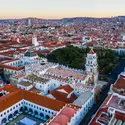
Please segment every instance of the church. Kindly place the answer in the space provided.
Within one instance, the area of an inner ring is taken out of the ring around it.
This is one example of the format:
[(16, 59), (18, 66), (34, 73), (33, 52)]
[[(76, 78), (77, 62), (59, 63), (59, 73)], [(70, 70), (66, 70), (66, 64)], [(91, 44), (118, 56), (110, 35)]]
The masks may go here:
[[(7, 105), (9, 109), (9, 110), (5, 108), (1, 111), (2, 116), (0, 120), (1, 120), (2, 124), (4, 120), (7, 124), (7, 122), (11, 121), (11, 119), (14, 119), (13, 114), (16, 110), (17, 115), (23, 113), (24, 109), (32, 113), (39, 118), (46, 120), (46, 124), (47, 125), (55, 125), (54, 122), (59, 121), (61, 113), (67, 111), (62, 111), (66, 108), (74, 108), (70, 110), (72, 110), (75, 108), (72, 115), (71, 116), (67, 118), (67, 112), (65, 115), (66, 119), (67, 119), (63, 125), (75, 125), (79, 123), (93, 105), (95, 102), (95, 95), (97, 95), (98, 88), (98, 69), (97, 56), (93, 49), (91, 49), (86, 58), (85, 71), (72, 68), (56, 63), (47, 62), (47, 60), (43, 59), (45, 63), (41, 63), (42, 58), (39, 58), (33, 49), (29, 49), (24, 53), (23, 57), (19, 57), (15, 59), (1, 64), (1, 66), (3, 66), (4, 71), (10, 75), (10, 84), (11, 84), (19, 88), (20, 89), (14, 89), (15, 90), (19, 91), (20, 95), (19, 97), (15, 97), (17, 98), (17, 102), (13, 102), (13, 104), (9, 105)], [(10, 96), (10, 92), (7, 85), (6, 87), (1, 89), (2, 92), (5, 91), (4, 97), (2, 95), (3, 101), (6, 96)], [(59, 101), (61, 103), (59, 108), (55, 110), (52, 106), (51, 103), (47, 102), (51, 99), (53, 106), (57, 107)], [(18, 109), (15, 106), (15, 110), (10, 110), (14, 108), (12, 106), (19, 102), (20, 105)], [(5, 114), (4, 115), (5, 110), (11, 112), (11, 118)], [(33, 96), (39, 98), (38, 100), (35, 99), (33, 100), (29, 98)], [(45, 106), (42, 101), (40, 101), (40, 98), (45, 101)], [(41, 111), (42, 110), (47, 111), (46, 114), (44, 111), (41, 115)], [(37, 109), (41, 109), (41, 110), (36, 110), (38, 106), (39, 108)], [(68, 101), (63, 101), (63, 98)], [(13, 91), (13, 86), (12, 88), (10, 85), (10, 87)], [(35, 110), (34, 108), (34, 104), (36, 108)], [(69, 104), (68, 100), (71, 101)], [(39, 102), (34, 102), (35, 100)], [(43, 106), (44, 105), (44, 107), (40, 107), (39, 106)], [(49, 105), (50, 103), (50, 107), (48, 107)], [(60, 96), (60, 98), (57, 97)], [(53, 115), (56, 114), (55, 116)], [(76, 115), (73, 114), (78, 114)], [(60, 125), (62, 124), (61, 122)]]

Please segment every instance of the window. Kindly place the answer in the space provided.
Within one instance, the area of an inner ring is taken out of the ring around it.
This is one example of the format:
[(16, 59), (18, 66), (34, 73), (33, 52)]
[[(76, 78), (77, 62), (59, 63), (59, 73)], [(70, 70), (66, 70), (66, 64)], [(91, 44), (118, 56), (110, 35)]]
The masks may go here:
[(4, 116), (6, 113), (7, 112), (4, 112)]
[(1, 118), (3, 116), (1, 113)]

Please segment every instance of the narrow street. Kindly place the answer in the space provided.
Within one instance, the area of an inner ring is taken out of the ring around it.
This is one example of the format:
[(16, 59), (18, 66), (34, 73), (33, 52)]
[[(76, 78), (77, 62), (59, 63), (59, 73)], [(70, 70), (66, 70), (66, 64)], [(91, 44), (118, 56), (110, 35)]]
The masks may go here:
[(111, 73), (110, 72), (108, 76), (109, 82), (110, 84), (107, 86), (105, 88), (102, 93), (101, 92), (100, 99), (101, 99), (99, 103), (94, 105), (93, 106), (90, 110), (86, 115), (82, 121), (81, 121), (80, 125), (88, 125), (90, 121), (95, 114), (96, 112), (99, 108), (106, 98), (109, 90), (110, 89), (110, 85), (114, 83), (116, 81), (118, 74), (119, 74), (124, 70), (125, 64), (125, 60), (121, 60), (119, 64), (113, 69)]

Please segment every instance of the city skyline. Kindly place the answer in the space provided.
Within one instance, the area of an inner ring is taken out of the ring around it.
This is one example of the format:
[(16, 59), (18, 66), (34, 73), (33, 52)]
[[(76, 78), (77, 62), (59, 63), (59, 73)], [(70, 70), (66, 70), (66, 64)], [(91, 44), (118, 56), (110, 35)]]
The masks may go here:
[(94, 0), (86, 0), (88, 1), (82, 0), (76, 0), (78, 1), (72, 0), (52, 0), (54, 1), (46, 0), (36, 0), (38, 1), (32, 0), (14, 0), (8, 1), (10, 0), (4, 0), (0, 6), (1, 9), (0, 14), (0, 19), (7, 19), (14, 18), (12, 19), (19, 18), (34, 17), (38, 18), (53, 19), (57, 19), (69, 17), (110, 17), (114, 16), (125, 15), (124, 13), (125, 11), (124, 7), (125, 1), (123, 0), (118, 0), (120, 1), (114, 0), (109, 0), (111, 1), (105, 0), (106, 1)]

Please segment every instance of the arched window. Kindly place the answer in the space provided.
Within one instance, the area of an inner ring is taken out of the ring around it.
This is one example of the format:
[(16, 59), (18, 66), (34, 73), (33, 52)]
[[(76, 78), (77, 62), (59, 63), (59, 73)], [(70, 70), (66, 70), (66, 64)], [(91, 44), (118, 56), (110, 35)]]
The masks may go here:
[(43, 113), (40, 113), (40, 116), (43, 117), (44, 117)]
[(33, 111), (30, 107), (29, 112), (33, 113)]
[(27, 111), (28, 111), (28, 109), (25, 105), (24, 110)]
[(50, 117), (49, 115), (46, 115), (46, 118), (47, 120), (51, 118)]
[(16, 116), (16, 114), (19, 112), (16, 110), (13, 115)]
[(13, 115), (11, 113), (8, 117), (8, 119), (12, 119), (13, 117)]
[(38, 115), (38, 112), (36, 111), (33, 113), (36, 115)]
[(7, 119), (5, 118), (2, 119), (2, 124), (5, 123), (6, 123)]
[(21, 107), (19, 111), (23, 112), (23, 107)]

